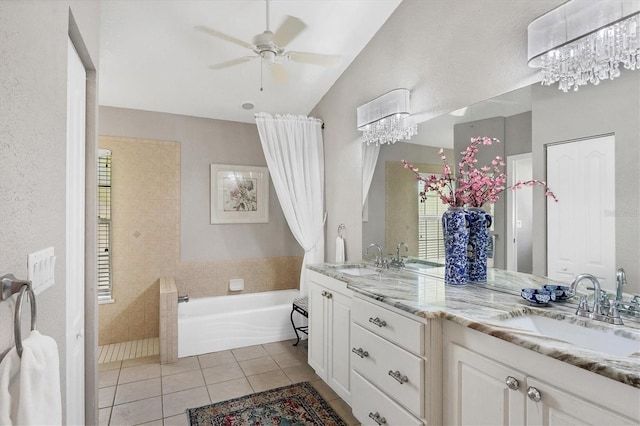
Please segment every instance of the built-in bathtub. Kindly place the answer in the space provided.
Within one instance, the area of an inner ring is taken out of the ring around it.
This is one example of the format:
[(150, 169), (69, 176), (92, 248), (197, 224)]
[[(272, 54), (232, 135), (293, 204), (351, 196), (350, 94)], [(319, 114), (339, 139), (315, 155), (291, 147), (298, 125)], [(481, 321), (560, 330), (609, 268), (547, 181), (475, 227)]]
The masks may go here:
[(182, 357), (296, 338), (290, 320), (293, 300), (299, 296), (299, 291), (294, 289), (264, 292), (190, 299), (187, 303), (178, 303), (178, 357)]

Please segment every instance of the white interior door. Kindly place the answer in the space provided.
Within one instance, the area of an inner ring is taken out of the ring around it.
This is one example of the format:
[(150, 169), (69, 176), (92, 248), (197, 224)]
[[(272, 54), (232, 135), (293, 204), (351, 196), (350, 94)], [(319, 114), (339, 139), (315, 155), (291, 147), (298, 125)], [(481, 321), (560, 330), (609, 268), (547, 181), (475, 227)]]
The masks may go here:
[(84, 269), (85, 248), (84, 244), (85, 232), (85, 152), (86, 76), (85, 69), (70, 39), (68, 45), (67, 134), (66, 179), (66, 338), (66, 425), (81, 425), (85, 423), (84, 376)]
[(548, 199), (547, 208), (547, 261), (549, 277), (567, 281), (581, 273), (588, 273), (597, 276), (603, 288), (613, 289), (615, 281), (615, 217), (610, 212), (615, 211), (615, 136), (601, 137), (554, 145), (547, 147), (547, 183), (559, 198), (558, 204)]

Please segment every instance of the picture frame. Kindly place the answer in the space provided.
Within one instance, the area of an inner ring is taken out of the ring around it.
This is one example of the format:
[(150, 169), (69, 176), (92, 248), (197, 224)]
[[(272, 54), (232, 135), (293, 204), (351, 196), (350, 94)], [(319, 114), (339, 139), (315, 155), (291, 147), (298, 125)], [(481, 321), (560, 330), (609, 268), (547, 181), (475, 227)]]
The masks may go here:
[(269, 173), (267, 167), (233, 165), (217, 164), (211, 164), (210, 169), (211, 187), (211, 224), (235, 224), (258, 223), (269, 223)]

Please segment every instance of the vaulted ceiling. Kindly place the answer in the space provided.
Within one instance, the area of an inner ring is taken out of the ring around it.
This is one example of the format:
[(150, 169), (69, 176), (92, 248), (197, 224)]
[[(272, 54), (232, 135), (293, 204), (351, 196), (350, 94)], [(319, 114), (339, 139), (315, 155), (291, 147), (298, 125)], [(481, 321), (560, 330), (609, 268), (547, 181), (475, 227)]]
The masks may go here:
[[(286, 51), (306, 52), (339, 56), (332, 66), (299, 63), (282, 56), (275, 74), (268, 63), (247, 57), (256, 55), (246, 46), (253, 43), (253, 37), (266, 30), (266, 0), (169, 0), (165, 1), (143, 0), (103, 0), (101, 6), (100, 51), (100, 104), (104, 105), (253, 123), (253, 113), (260, 112), (308, 114), (399, 5), (401, 0), (269, 0), (269, 27), (278, 42), (286, 41)], [(239, 64), (218, 70), (209, 67), (236, 59)], [(249, 111), (241, 107), (244, 102), (254, 104), (255, 108)], [(299, 55), (297, 59), (307, 62), (314, 60)], [(286, 22), (284, 30), (277, 31)]]

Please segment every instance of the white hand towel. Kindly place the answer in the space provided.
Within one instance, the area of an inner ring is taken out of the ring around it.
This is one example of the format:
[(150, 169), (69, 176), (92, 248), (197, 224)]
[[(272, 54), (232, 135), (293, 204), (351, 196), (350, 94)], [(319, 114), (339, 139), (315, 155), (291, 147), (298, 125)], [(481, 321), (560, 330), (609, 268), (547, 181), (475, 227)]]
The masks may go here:
[(341, 263), (345, 262), (345, 243), (344, 239), (339, 236), (336, 239), (336, 263)]
[(18, 356), (16, 348), (12, 348), (6, 355), (0, 364), (0, 425), (60, 425), (62, 416), (58, 349), (55, 340), (36, 331), (31, 331), (28, 337), (23, 340), (23, 348), (22, 357)]

